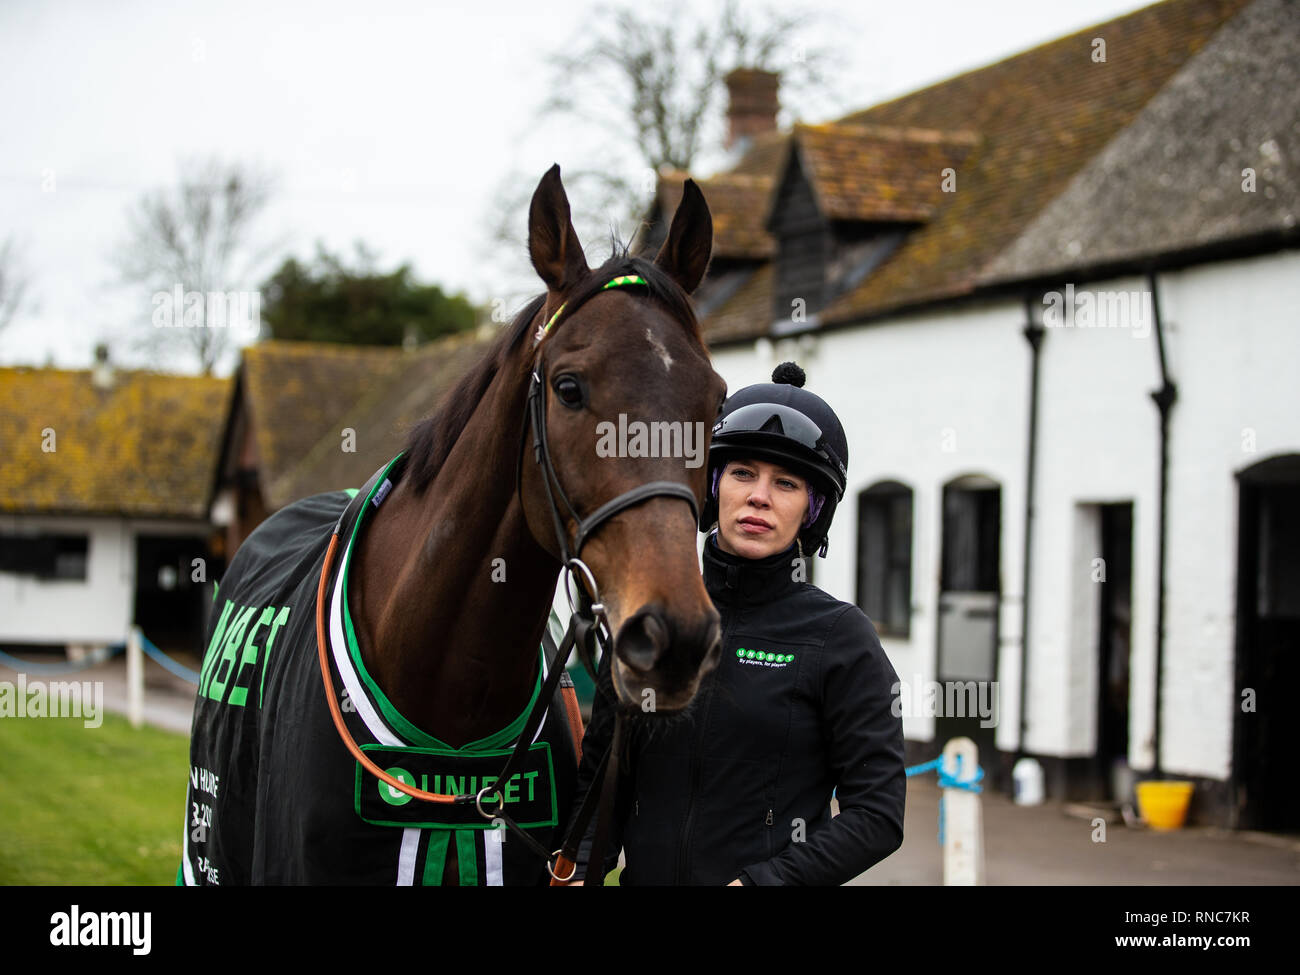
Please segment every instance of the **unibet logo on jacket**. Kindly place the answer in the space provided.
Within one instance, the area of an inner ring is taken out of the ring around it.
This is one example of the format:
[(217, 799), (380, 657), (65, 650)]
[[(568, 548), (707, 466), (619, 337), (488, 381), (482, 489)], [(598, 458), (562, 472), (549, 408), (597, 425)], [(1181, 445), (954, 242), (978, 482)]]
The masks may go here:
[(777, 669), (783, 668), (794, 660), (794, 654), (785, 652), (742, 648), (737, 648), (736, 655), (740, 663), (748, 665), (765, 667)]

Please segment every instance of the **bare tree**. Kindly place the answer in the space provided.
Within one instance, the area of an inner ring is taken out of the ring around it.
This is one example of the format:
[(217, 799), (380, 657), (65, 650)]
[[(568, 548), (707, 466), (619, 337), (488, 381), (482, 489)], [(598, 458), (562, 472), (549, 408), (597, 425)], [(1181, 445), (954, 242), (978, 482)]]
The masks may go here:
[[(260, 272), (277, 244), (259, 244), (254, 226), (273, 195), (274, 181), (270, 175), (243, 164), (226, 163), (214, 158), (182, 162), (179, 182), (174, 188), (147, 193), (128, 211), (128, 232), (114, 259), (124, 282), (153, 290), (156, 300), (172, 293), (209, 295), (253, 292)], [(153, 328), (140, 334), (139, 346), (156, 349), (159, 343), (179, 341), (187, 345), (202, 372), (209, 373), (240, 336), (207, 320), (199, 327)], [(189, 309), (169, 307), (168, 311), (178, 319)]]
[(8, 238), (0, 247), (0, 330), (4, 329), (17, 315), (24, 306), (29, 280), (20, 266), (13, 238)]
[[(724, 0), (714, 23), (691, 22), (678, 2), (666, 7), (596, 6), (582, 17), (582, 39), (549, 58), (553, 74), (540, 114), (551, 121), (574, 121), (603, 136), (602, 168), (565, 167), (564, 176), (574, 208), (574, 223), (594, 228), (611, 213), (623, 219), (637, 220), (654, 190), (656, 175), (666, 169), (691, 171), (711, 130), (721, 138), (725, 75), (738, 66), (780, 72), (783, 100), (794, 105), (814, 94), (822, 97), (842, 60), (840, 54), (802, 42), (815, 16), (806, 12), (742, 11), (737, 0)], [(502, 191), (490, 220), (493, 244), (519, 242), (518, 215), (526, 210), (526, 197)], [(524, 176), (512, 174), (511, 185), (532, 186)]]

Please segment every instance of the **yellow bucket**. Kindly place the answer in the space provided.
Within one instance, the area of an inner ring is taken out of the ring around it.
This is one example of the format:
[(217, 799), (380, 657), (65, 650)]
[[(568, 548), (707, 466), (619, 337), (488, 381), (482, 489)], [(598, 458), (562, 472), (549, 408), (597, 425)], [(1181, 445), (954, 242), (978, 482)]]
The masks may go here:
[(1150, 827), (1157, 830), (1176, 830), (1183, 826), (1195, 783), (1187, 781), (1149, 781), (1136, 784), (1137, 800), (1141, 816)]

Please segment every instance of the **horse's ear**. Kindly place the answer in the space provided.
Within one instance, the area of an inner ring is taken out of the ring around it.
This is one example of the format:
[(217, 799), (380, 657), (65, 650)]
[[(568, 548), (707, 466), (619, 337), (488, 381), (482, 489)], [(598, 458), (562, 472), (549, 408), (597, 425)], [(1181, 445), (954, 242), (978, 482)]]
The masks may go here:
[(682, 198), (672, 220), (668, 234), (654, 262), (674, 279), (689, 294), (694, 292), (705, 274), (711, 254), (713, 227), (710, 211), (702, 193), (694, 181), (688, 178), (684, 184)]
[(532, 198), (529, 215), (529, 250), (532, 264), (551, 292), (562, 293), (590, 272), (582, 248), (572, 224), (569, 203), (561, 181), (559, 164), (555, 164), (542, 178)]

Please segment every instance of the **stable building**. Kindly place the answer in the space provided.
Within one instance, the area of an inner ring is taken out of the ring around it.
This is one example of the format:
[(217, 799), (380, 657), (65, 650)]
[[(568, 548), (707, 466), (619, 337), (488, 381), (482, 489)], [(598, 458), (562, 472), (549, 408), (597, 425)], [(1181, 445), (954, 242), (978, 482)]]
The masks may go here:
[(94, 370), (0, 368), (0, 615), (0, 645), (91, 650), (125, 642), (130, 626), (139, 624), (148, 638), (165, 650), (193, 651), (200, 643), (204, 613), (223, 565), (206, 516), (218, 441), (230, 388), (229, 380), (113, 369), (103, 349)]
[(223, 419), (211, 492), (211, 519), (221, 530), (230, 556), (261, 521), (290, 502), (318, 493), (360, 486), (367, 477), (403, 449), (407, 431), (430, 410), (463, 373), (480, 357), (489, 339), (476, 333), (455, 334), (411, 349), (312, 342), (266, 340), (244, 348), (233, 382), (233, 392)]
[[(1300, 187), (1293, 175), (1300, 148), (1293, 94), (1300, 83), (1300, 8), (1283, 0), (1169, 0), (823, 125), (797, 125), (788, 133), (747, 123), (734, 168), (699, 181), (715, 217), (715, 260), (696, 300), (717, 368), (733, 389), (767, 379), (777, 362), (795, 358), (843, 420), (850, 440), (849, 486), (815, 582), (868, 612), (903, 683), (908, 763), (932, 758), (953, 735), (973, 737), (993, 785), (1008, 790), (1013, 762), (1031, 755), (1046, 767), (1049, 795), (1075, 799), (1127, 798), (1133, 774), (1187, 778), (1197, 784), (1189, 821), (1265, 829), (1300, 828), (1285, 725), (1300, 622), (1300, 356), (1295, 308), (1300, 307)], [(641, 246), (659, 245), (686, 173), (663, 176)]]

